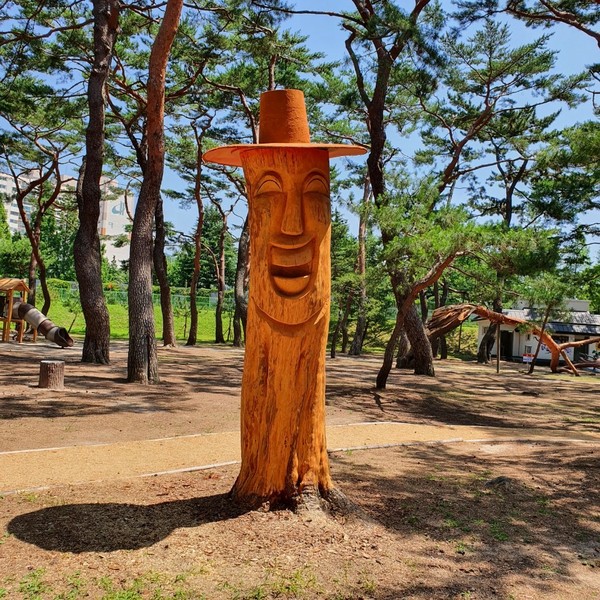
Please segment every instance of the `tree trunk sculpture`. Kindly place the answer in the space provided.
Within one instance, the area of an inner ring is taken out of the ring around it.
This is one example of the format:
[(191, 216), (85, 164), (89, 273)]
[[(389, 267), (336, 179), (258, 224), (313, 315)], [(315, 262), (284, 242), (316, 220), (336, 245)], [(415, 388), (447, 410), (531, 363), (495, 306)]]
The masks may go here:
[(237, 501), (256, 506), (260, 504), (297, 506), (314, 497), (329, 498), (332, 491), (325, 436), (325, 355), (330, 306), (330, 234), (329, 156), (363, 153), (362, 147), (311, 144), (302, 91), (276, 90), (261, 95), (260, 139), (258, 144), (220, 148), (208, 152), (204, 159), (243, 167), (249, 194), (249, 216), (251, 247), (246, 351), (241, 394), (241, 426), (242, 466), (232, 492)]

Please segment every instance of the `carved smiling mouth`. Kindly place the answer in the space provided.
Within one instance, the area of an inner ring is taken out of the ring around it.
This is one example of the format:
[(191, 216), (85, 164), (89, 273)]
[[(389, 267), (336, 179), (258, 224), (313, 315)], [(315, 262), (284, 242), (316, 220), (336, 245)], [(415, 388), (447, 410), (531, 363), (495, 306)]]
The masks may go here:
[(314, 244), (312, 239), (310, 241), (300, 246), (291, 246), (271, 245), (270, 252), (270, 266), (269, 270), (275, 289), (282, 294), (288, 296), (295, 296), (301, 293), (305, 290), (309, 283), (312, 272), (312, 267), (314, 252)]

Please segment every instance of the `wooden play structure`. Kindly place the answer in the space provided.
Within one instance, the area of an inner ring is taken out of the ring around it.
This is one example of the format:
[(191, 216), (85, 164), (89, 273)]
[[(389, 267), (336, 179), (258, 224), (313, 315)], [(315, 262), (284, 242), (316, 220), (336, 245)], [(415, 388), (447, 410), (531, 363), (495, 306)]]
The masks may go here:
[(30, 290), (23, 280), (11, 278), (1, 278), (0, 283), (0, 319), (3, 323), (2, 336), (2, 342), (10, 342), (11, 323), (15, 323), (17, 330), (17, 342), (22, 343), (25, 330), (28, 324), (33, 330), (33, 341), (36, 342), (38, 331), (48, 340), (64, 348), (73, 346), (74, 342), (65, 328), (57, 326), (45, 315), (33, 306), (26, 302)]
[(551, 353), (550, 368), (554, 373), (559, 371), (559, 363), (561, 355), (566, 364), (566, 369), (575, 375), (579, 375), (578, 367), (590, 367), (600, 366), (594, 361), (588, 361), (577, 365), (572, 362), (566, 353), (566, 349), (600, 342), (600, 337), (592, 337), (587, 339), (562, 343), (556, 342), (549, 331), (540, 329), (537, 325), (522, 319), (495, 312), (485, 307), (471, 304), (462, 304), (444, 306), (435, 310), (426, 325), (429, 338), (432, 340), (445, 334), (458, 326), (472, 315), (476, 315), (494, 323), (525, 327), (541, 339)]
[[(10, 342), (10, 337), (11, 323), (15, 323), (18, 331), (17, 338), (18, 343), (22, 343), (24, 334), (26, 327), (26, 321), (22, 318), (14, 318), (13, 311), (15, 300), (26, 303), (30, 289), (23, 280), (14, 278), (1, 278), (0, 283), (0, 320), (3, 324), (2, 331), (2, 342)], [(36, 341), (37, 335), (37, 328), (33, 328), (33, 341)], [(19, 294), (16, 298), (14, 294)]]

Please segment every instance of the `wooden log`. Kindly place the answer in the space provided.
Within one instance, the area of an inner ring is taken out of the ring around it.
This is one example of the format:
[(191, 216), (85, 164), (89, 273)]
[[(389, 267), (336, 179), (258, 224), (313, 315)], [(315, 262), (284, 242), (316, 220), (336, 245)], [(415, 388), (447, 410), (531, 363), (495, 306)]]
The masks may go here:
[(250, 188), (249, 218), (252, 243), (246, 350), (241, 395), (242, 466), (232, 494), (236, 499), (248, 504), (293, 505), (301, 495), (314, 492), (326, 498), (332, 489), (325, 435), (325, 353), (330, 307), (330, 242), (329, 175), (327, 154), (315, 149), (286, 149), (257, 149), (244, 155), (244, 172)]
[(44, 360), (40, 362), (39, 387), (41, 388), (56, 389), (64, 389), (64, 372), (65, 362), (56, 360)]

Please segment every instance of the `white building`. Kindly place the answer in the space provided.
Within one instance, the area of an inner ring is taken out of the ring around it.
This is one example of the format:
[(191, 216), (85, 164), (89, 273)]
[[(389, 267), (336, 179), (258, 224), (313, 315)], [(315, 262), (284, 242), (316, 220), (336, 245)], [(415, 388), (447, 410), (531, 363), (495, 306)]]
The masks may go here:
[[(117, 248), (113, 242), (116, 237), (127, 235), (126, 227), (130, 222), (125, 206), (125, 199), (115, 182), (107, 177), (103, 177), (101, 183), (103, 200), (100, 206), (100, 216), (98, 226), (98, 231), (105, 249), (105, 256), (110, 261), (114, 260), (118, 263), (129, 258), (129, 244)], [(0, 173), (0, 194), (4, 199), (10, 233), (18, 232), (24, 235), (25, 231), (15, 198), (16, 188), (13, 177), (8, 174)], [(73, 189), (75, 185), (73, 178), (69, 178), (63, 185), (67, 188)], [(24, 207), (27, 214), (31, 215), (32, 205), (24, 202)], [(28, 181), (24, 176), (23, 181)]]
[(120, 190), (115, 182), (109, 178), (103, 177), (101, 181), (102, 196), (103, 200), (100, 205), (100, 214), (98, 226), (98, 231), (105, 249), (105, 256), (111, 263), (114, 259), (118, 264), (129, 259), (129, 243), (117, 248), (114, 244), (114, 239), (126, 235), (129, 240), (130, 235), (125, 228), (132, 223), (127, 213), (125, 196)]
[[(589, 313), (589, 301), (579, 300), (569, 300), (566, 304), (566, 313), (562, 321), (552, 321), (547, 324), (547, 331), (557, 343), (563, 343), (582, 340), (600, 336), (600, 314)], [(529, 331), (521, 331), (514, 325), (501, 325), (500, 338), (500, 357), (506, 360), (522, 361), (535, 353), (539, 339), (536, 335)], [(526, 306), (522, 301), (515, 309), (503, 310), (504, 315), (536, 323), (540, 323), (540, 312)], [(571, 360), (577, 361), (581, 355), (590, 355), (595, 351), (600, 351), (600, 344), (588, 344), (575, 348), (569, 348), (565, 351)], [(482, 318), (478, 323), (478, 345), (490, 325), (490, 321)], [(540, 361), (550, 360), (551, 355), (546, 345), (542, 344), (538, 357)], [(491, 354), (496, 356), (496, 343)]]
[[(15, 198), (16, 192), (16, 188), (13, 177), (4, 173), (0, 173), (0, 195), (3, 200), (5, 208), (9, 229), (11, 233), (17, 233), (25, 234), (25, 228), (22, 221)], [(24, 203), (24, 209), (27, 215), (31, 215), (32, 206), (28, 203)]]

